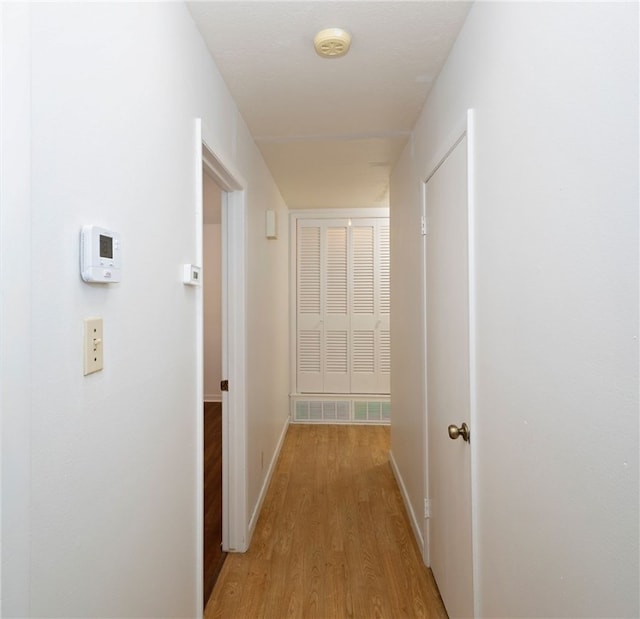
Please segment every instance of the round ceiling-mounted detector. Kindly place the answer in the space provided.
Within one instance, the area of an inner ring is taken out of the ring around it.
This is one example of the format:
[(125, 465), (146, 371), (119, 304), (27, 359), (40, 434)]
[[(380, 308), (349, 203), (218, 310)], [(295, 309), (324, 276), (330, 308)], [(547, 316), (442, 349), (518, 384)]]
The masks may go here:
[(339, 57), (345, 55), (349, 49), (351, 41), (351, 37), (348, 32), (340, 28), (329, 28), (321, 31), (315, 36), (314, 41), (315, 50), (320, 56), (332, 58)]

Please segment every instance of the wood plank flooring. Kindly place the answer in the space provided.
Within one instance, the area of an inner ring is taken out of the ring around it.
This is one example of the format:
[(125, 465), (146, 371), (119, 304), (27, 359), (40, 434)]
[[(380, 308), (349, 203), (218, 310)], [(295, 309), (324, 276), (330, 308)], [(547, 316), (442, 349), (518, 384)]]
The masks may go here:
[(289, 429), (248, 553), (228, 555), (205, 611), (205, 619), (304, 618), (447, 618), (430, 571), (423, 565), (400, 494), (388, 461), (389, 428), (382, 426), (292, 425)]
[(203, 604), (206, 604), (224, 562), (226, 555), (221, 549), (222, 534), (222, 403), (210, 402), (205, 402), (204, 407), (204, 516), (203, 580)]

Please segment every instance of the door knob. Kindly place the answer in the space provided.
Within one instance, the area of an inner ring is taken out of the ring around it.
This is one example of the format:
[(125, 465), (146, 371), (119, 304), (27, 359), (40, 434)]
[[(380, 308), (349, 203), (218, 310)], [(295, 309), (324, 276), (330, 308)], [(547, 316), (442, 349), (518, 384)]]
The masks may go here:
[(452, 424), (448, 426), (448, 432), (450, 439), (454, 440), (461, 436), (465, 442), (470, 442), (470, 431), (466, 423), (462, 423), (460, 427)]

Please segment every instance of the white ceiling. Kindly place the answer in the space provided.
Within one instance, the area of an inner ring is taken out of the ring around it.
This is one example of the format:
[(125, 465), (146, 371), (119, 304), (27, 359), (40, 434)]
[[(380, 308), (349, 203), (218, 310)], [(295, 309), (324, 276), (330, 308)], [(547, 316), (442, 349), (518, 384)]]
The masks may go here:
[[(217, 65), (265, 159), (289, 208), (367, 207), (387, 206), (389, 172), (401, 153), (431, 87), (444, 62), (471, 6), (469, 2), (420, 0), (376, 1), (357, 0), (235, 1), (188, 2), (189, 8)], [(313, 38), (321, 28), (343, 27), (353, 35), (350, 52), (342, 58), (323, 59), (313, 49)]]

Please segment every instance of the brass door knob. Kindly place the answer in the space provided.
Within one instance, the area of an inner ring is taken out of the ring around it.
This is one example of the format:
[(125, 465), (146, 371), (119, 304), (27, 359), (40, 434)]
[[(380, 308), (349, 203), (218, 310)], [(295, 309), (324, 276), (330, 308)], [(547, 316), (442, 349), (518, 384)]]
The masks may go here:
[(457, 439), (458, 437), (462, 437), (465, 442), (470, 442), (470, 431), (466, 423), (462, 423), (460, 427), (452, 424), (448, 426), (448, 431), (449, 437), (453, 440)]

